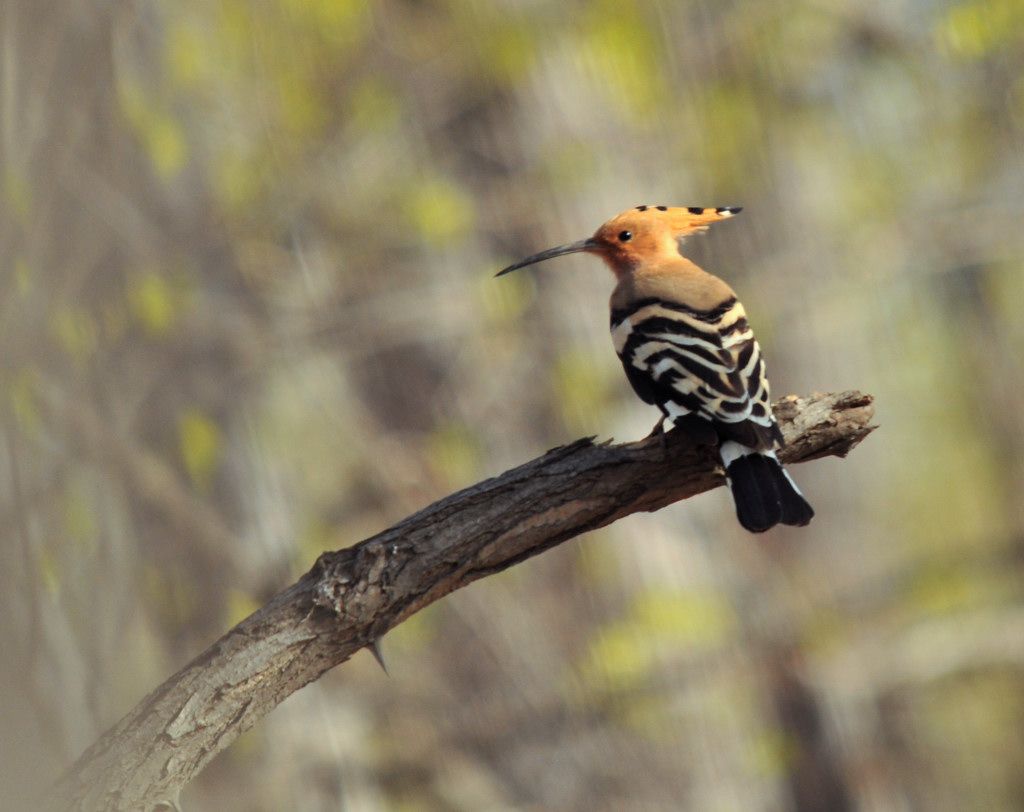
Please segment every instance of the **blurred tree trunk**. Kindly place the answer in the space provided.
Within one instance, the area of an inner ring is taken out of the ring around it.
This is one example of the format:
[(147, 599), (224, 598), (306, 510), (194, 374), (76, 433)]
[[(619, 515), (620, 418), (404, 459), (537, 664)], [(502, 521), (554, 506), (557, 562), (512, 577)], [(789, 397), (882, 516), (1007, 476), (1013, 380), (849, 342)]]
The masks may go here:
[[(230, 308), (185, 307), (186, 289), (229, 288), (234, 280), (230, 251), (208, 239), (206, 195), (191, 176), (161, 177), (152, 150), (125, 113), (124, 77), (148, 68), (131, 63), (133, 46), (147, 34), (139, 19), (117, 2), (2, 0), (2, 201), (0, 205), (0, 255), (3, 259), (0, 375), (5, 395), (0, 411), (5, 466), (0, 471), (1, 510), (7, 532), (0, 585), (3, 597), (0, 736), (0, 794), (17, 808), (21, 793), (31, 794), (60, 761), (73, 757), (105, 726), (112, 695), (105, 692), (125, 667), (125, 629), (139, 630), (138, 571), (151, 563), (148, 589), (172, 591), (176, 576), (186, 571), (196, 602), (187, 619), (167, 613), (168, 637), (184, 651), (222, 628), (233, 496), (215, 472), (201, 498), (182, 453), (182, 419), (188, 416), (226, 437), (245, 387), (223, 385), (240, 365)], [(13, 697), (27, 697), (37, 716), (30, 719)]]
[(799, 651), (791, 647), (780, 646), (769, 654), (764, 670), (769, 679), (767, 689), (771, 695), (783, 739), (787, 779), (794, 812), (851, 812), (855, 807), (846, 779), (844, 767), (839, 751), (829, 739), (820, 699), (802, 677)]

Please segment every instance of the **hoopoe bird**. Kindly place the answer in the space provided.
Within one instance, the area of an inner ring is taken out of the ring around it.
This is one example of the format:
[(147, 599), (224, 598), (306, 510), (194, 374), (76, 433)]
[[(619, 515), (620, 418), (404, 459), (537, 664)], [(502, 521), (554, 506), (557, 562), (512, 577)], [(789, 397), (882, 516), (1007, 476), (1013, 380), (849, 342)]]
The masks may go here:
[(768, 382), (761, 353), (740, 302), (728, 284), (697, 266), (681, 253), (685, 238), (741, 211), (740, 207), (694, 208), (640, 206), (622, 213), (605, 223), (590, 238), (541, 252), (502, 269), (497, 276), (555, 257), (582, 252), (601, 256), (618, 279), (610, 300), (612, 341), (631, 385), (641, 399), (660, 408), (663, 415), (654, 431), (662, 430), (666, 419), (699, 443), (717, 445), (740, 524), (750, 532), (763, 532), (778, 524), (806, 526), (815, 513), (775, 455), (785, 441), (771, 411)]

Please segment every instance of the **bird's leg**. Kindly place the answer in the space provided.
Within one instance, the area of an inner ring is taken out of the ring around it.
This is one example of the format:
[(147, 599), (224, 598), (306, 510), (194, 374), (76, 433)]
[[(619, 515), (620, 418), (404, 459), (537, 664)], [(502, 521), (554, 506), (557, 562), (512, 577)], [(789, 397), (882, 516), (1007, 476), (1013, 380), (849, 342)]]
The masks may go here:
[(667, 418), (663, 414), (646, 439), (648, 439), (658, 433), (660, 445), (664, 455), (667, 455), (668, 451), (666, 433), (664, 428), (664, 424)]

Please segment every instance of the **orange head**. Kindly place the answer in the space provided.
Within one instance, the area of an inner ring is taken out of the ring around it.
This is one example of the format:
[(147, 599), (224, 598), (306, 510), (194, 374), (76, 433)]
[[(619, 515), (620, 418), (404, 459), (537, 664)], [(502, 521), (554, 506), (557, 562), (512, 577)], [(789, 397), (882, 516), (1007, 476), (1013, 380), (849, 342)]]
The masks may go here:
[(679, 257), (681, 244), (687, 236), (704, 231), (710, 224), (732, 216), (741, 211), (740, 207), (692, 208), (656, 206), (639, 206), (619, 214), (602, 225), (591, 238), (541, 252), (511, 265), (499, 272), (498, 276), (553, 257), (582, 252), (599, 255), (606, 261), (617, 276), (630, 273), (644, 263)]

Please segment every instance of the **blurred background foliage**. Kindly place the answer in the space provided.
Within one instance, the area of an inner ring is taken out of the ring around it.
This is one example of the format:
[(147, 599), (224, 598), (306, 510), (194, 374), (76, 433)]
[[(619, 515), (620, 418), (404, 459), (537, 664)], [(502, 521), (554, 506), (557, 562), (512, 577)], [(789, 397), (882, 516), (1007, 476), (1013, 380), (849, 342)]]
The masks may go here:
[(0, 0), (0, 444), (4, 541), (0, 549), (0, 786), (5, 808), (32, 808), (31, 797), (158, 682), (310, 566), (319, 552), (355, 543), (435, 499), (583, 435), (638, 439), (657, 417), (630, 393), (607, 336), (608, 273), (592, 258), (567, 259), (495, 282), (491, 274), (515, 258), (588, 235), (606, 218), (634, 204), (744, 205), (744, 215), (691, 244), (694, 257), (738, 288), (765, 348), (776, 395), (857, 388), (877, 396), (879, 431), (846, 461), (822, 460), (793, 471), (819, 513), (811, 528), (754, 538), (739, 531), (723, 492), (627, 520), (448, 597), (385, 639), (390, 679), (362, 655), (289, 700), (219, 758), (185, 794), (185, 808), (237, 810), (1015, 810), (1024, 807), (1024, 419), (1024, 240), (1024, 5), (1016, 0), (747, 2), (586, 0), (133, 0)]

